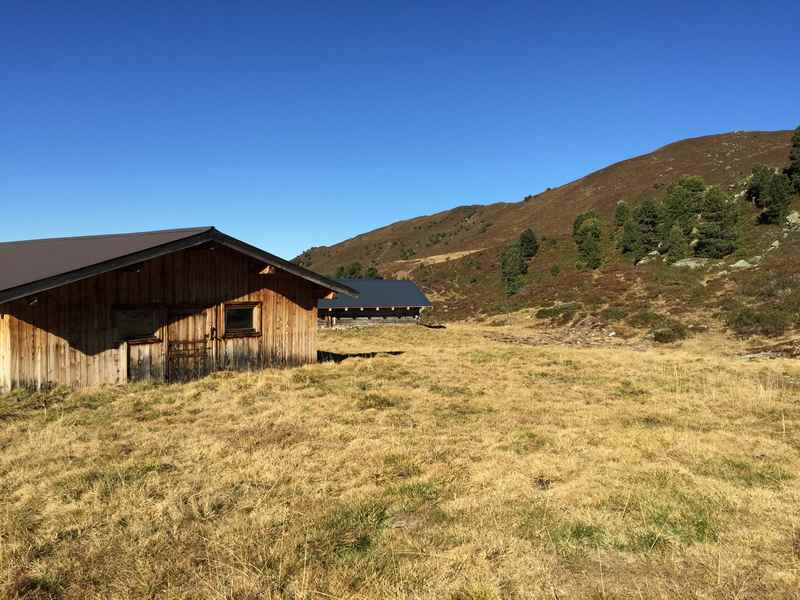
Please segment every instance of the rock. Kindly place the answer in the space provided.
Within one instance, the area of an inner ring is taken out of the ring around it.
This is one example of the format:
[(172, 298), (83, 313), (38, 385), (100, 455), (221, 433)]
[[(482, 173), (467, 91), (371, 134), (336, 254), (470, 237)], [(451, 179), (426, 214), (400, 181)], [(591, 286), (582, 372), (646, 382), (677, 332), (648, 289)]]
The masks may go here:
[(779, 240), (775, 240), (770, 246), (767, 250), (767, 252), (769, 252), (778, 249), (780, 246), (780, 242)]
[(754, 256), (749, 259), (749, 262), (755, 265), (759, 264), (763, 259), (763, 256), (759, 255), (755, 256)]
[(790, 227), (795, 228), (800, 228), (800, 212), (796, 211), (792, 211), (786, 218), (786, 222)]
[(709, 263), (711, 259), (705, 258), (698, 258), (688, 258), (682, 259), (677, 261), (672, 264), (673, 267), (684, 268), (697, 269), (705, 267)]
[(660, 257), (660, 253), (657, 251), (652, 251), (646, 255), (646, 256), (639, 260), (638, 264), (646, 264), (652, 262), (656, 260)]
[(747, 268), (751, 268), (755, 265), (753, 265), (749, 262), (743, 259), (742, 259), (731, 265), (732, 268), (740, 269)]

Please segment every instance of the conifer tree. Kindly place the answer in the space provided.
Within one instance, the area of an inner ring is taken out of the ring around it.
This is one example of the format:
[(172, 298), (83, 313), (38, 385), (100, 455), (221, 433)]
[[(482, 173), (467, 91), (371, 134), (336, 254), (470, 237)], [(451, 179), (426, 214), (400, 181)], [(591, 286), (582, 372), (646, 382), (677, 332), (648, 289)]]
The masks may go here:
[(787, 175), (791, 178), (796, 192), (800, 194), (800, 125), (795, 130), (791, 140), (790, 161), (790, 165), (787, 171)]
[(600, 246), (600, 241), (602, 233), (600, 221), (593, 212), (579, 214), (576, 218), (573, 229), (573, 234), (578, 250), (578, 263), (583, 266), (593, 269), (599, 268), (602, 263), (602, 254)]
[(529, 228), (522, 232), (519, 238), (519, 243), (523, 258), (530, 259), (538, 253), (539, 245), (538, 239), (532, 229)]
[(626, 202), (620, 199), (617, 204), (615, 210), (615, 226), (619, 228), (624, 226), (627, 221), (630, 215), (630, 210)]
[(641, 249), (641, 254), (644, 255), (658, 249), (661, 238), (661, 232), (663, 217), (663, 213), (660, 206), (651, 199), (645, 199), (633, 212), (633, 217), (639, 229), (639, 241)]
[(521, 288), (524, 282), (523, 274), (527, 273), (527, 264), (524, 258), (519, 242), (515, 242), (507, 247), (503, 252), (501, 256), (501, 271), (504, 283), (506, 294), (510, 296), (518, 292)]
[(622, 234), (617, 245), (622, 254), (630, 258), (635, 262), (642, 258), (644, 254), (642, 251), (640, 231), (638, 225), (630, 215), (623, 225)]
[(781, 224), (789, 212), (791, 197), (793, 194), (793, 187), (791, 181), (787, 175), (782, 174), (773, 174), (768, 183), (762, 195), (762, 200), (764, 211), (761, 216), (762, 223)]
[(675, 223), (671, 228), (667, 243), (668, 245), (667, 258), (667, 262), (671, 264), (688, 257), (690, 253), (690, 249), (689, 242), (683, 230), (679, 224)]
[(710, 258), (721, 258), (733, 252), (736, 248), (738, 233), (738, 212), (735, 204), (730, 197), (717, 187), (712, 187), (705, 193), (702, 217), (702, 222), (699, 228), (699, 239), (695, 251), (698, 256)]
[(685, 235), (689, 234), (699, 213), (702, 209), (702, 204), (705, 188), (705, 184), (702, 178), (697, 176), (682, 177), (675, 185), (669, 187), (662, 209), (662, 222), (661, 229), (662, 241), (666, 243), (669, 237), (673, 224), (678, 223)]
[(764, 208), (764, 198), (771, 179), (774, 175), (774, 171), (768, 167), (761, 165), (756, 165), (753, 169), (751, 178), (746, 193), (749, 200), (757, 207)]

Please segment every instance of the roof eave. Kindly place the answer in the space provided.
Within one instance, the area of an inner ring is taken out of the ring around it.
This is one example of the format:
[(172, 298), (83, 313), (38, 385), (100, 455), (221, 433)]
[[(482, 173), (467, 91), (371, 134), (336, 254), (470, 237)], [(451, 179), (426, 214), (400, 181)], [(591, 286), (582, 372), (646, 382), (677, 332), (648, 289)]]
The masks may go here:
[(199, 245), (210, 241), (214, 241), (278, 268), (333, 291), (357, 298), (359, 293), (348, 286), (339, 283), (222, 233), (213, 227), (197, 234), (145, 250), (99, 263), (19, 286), (0, 291), (0, 304), (7, 303), (98, 275)]
[(193, 247), (207, 242), (212, 239), (213, 226), (207, 230), (194, 235), (158, 246), (68, 272), (0, 291), (0, 304), (10, 302), (92, 277), (118, 269), (134, 265), (141, 262)]
[(359, 292), (352, 288), (314, 272), (232, 237), (213, 228), (212, 236), (215, 241), (265, 263), (317, 284), (326, 289), (355, 298), (359, 296)]

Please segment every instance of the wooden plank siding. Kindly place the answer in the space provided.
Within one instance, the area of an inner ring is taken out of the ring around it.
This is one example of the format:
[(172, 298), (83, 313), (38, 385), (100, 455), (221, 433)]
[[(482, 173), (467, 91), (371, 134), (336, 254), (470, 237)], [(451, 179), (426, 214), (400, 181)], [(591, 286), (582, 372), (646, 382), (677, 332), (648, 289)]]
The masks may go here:
[[(206, 245), (187, 249), (142, 263), (140, 270), (117, 270), (37, 294), (35, 303), (27, 298), (0, 305), (0, 390), (18, 387), (39, 388), (55, 385), (80, 387), (119, 383), (136, 379), (162, 380), (165, 376), (170, 329), (170, 309), (194, 307), (205, 311), (205, 319), (190, 327), (203, 328), (190, 335), (208, 338), (210, 355), (215, 368), (236, 370), (310, 363), (317, 361), (316, 336), (317, 300), (329, 292), (316, 284), (280, 270), (263, 275), (264, 264), (227, 247)], [(149, 343), (123, 343), (114, 329), (113, 313), (116, 307), (154, 307), (159, 317), (158, 341)], [(255, 313), (260, 326), (253, 336), (228, 337), (224, 336), (224, 312), (226, 303), (258, 302)], [(215, 331), (219, 339), (211, 340)]]

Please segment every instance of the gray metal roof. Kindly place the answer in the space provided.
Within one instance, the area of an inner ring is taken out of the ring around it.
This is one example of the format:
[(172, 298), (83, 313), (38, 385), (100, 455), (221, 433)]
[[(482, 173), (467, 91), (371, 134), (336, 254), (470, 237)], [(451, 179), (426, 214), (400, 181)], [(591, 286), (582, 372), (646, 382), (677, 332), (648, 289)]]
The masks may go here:
[(332, 300), (323, 299), (318, 302), (318, 308), (372, 308), (395, 307), (429, 307), (431, 303), (413, 281), (409, 280), (344, 279), (337, 279), (339, 283), (355, 289), (358, 293), (358, 298), (351, 298), (338, 296)]
[(356, 295), (355, 290), (227, 235), (210, 226), (135, 233), (42, 239), (0, 243), (0, 304), (160, 256), (212, 241), (225, 245), (263, 262), (329, 289), (347, 295)]

